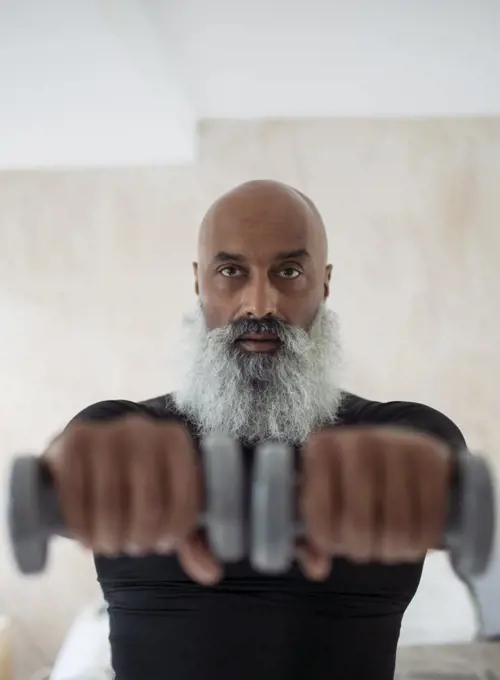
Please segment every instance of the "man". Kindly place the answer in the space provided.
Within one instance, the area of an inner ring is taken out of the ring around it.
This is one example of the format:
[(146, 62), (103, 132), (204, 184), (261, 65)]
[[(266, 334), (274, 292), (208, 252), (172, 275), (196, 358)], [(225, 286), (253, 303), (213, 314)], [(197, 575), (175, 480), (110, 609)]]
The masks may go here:
[[(446, 514), (446, 498), (453, 455), (466, 445), (460, 432), (447, 417), (424, 405), (403, 402), (377, 403), (342, 391), (339, 382), (340, 354), (337, 321), (325, 304), (330, 292), (331, 267), (327, 262), (327, 241), (321, 217), (312, 202), (295, 189), (272, 181), (254, 181), (235, 188), (212, 205), (201, 225), (194, 279), (200, 307), (186, 323), (188, 346), (184, 377), (176, 393), (141, 403), (112, 401), (96, 404), (79, 413), (44, 456), (54, 475), (64, 517), (71, 534), (95, 553), (98, 577), (109, 606), (113, 666), (118, 680), (302, 680), (389, 680), (394, 674), (396, 648), (402, 617), (418, 586), (426, 551), (440, 546)], [(204, 501), (196, 444), (199, 436), (212, 431), (229, 432), (247, 445), (272, 437), (301, 447), (300, 509), (306, 529), (306, 541), (297, 547), (297, 565), (288, 573), (273, 578), (254, 572), (248, 563), (219, 565), (195, 525)]]

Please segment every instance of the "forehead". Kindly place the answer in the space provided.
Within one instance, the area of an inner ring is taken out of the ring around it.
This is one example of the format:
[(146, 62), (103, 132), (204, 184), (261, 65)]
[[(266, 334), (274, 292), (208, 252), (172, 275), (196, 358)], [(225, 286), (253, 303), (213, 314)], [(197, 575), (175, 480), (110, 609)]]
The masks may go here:
[(275, 257), (278, 252), (303, 250), (314, 251), (317, 246), (317, 229), (314, 224), (314, 217), (306, 203), (296, 196), (282, 192), (278, 194), (242, 195), (229, 196), (213, 206), (205, 221), (200, 234), (200, 249), (205, 257), (211, 258), (220, 250), (237, 253), (249, 259), (267, 259)]

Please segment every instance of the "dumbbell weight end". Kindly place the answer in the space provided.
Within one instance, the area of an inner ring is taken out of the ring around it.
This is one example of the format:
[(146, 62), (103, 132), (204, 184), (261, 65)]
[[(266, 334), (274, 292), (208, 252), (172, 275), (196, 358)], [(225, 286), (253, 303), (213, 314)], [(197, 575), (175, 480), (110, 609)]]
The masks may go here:
[(452, 566), (457, 575), (466, 579), (482, 576), (487, 570), (493, 554), (495, 532), (496, 508), (493, 472), (485, 458), (464, 450), (457, 458), (450, 491), (447, 523), (443, 546), (449, 553)]
[(64, 525), (60, 514), (51, 476), (49, 471), (36, 456), (24, 455), (15, 459), (11, 468), (8, 515), (8, 526), (11, 544), (18, 569), (25, 575), (35, 574), (44, 570), (47, 561), (49, 540), (54, 533), (64, 535)]

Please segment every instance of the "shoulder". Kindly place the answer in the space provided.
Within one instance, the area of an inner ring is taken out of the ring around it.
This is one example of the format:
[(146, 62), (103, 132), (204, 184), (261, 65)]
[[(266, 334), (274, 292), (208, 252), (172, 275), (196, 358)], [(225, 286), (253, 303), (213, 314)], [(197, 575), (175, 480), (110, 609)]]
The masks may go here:
[(435, 436), (449, 444), (453, 449), (460, 450), (467, 447), (464, 437), (458, 426), (446, 415), (438, 410), (422, 403), (402, 401), (379, 402), (366, 399), (350, 393), (345, 393), (345, 397), (339, 416), (341, 424), (350, 425), (396, 425), (410, 428), (420, 432)]
[(106, 400), (97, 402), (86, 407), (78, 413), (71, 419), (70, 423), (77, 422), (107, 421), (134, 414), (148, 416), (160, 420), (174, 418), (179, 415), (176, 411), (171, 395), (164, 395), (138, 402), (126, 400)]

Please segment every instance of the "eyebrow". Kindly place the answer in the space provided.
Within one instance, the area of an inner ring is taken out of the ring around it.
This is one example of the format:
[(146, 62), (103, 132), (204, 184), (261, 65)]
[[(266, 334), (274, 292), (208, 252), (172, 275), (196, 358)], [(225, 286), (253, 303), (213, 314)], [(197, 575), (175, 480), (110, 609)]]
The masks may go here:
[[(309, 252), (305, 249), (297, 249), (297, 250), (281, 252), (277, 254), (275, 259), (282, 260), (310, 258)], [(214, 258), (215, 261), (223, 262), (225, 261), (244, 262), (246, 259), (242, 254), (232, 253), (225, 251), (219, 251)]]

